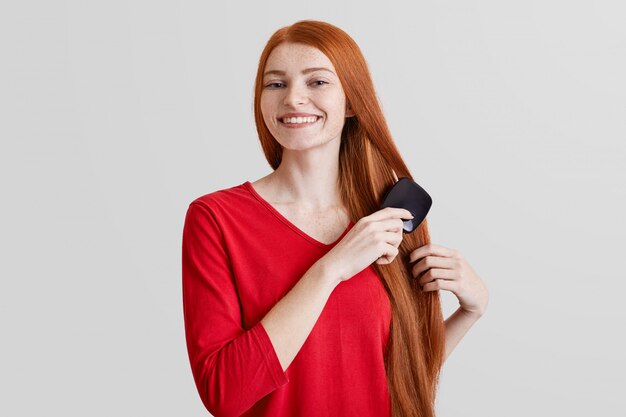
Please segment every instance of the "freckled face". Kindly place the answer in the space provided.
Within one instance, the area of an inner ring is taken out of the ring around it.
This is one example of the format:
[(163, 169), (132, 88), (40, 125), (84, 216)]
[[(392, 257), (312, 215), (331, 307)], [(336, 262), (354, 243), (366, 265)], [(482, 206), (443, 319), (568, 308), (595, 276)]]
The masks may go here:
[[(326, 55), (316, 48), (298, 43), (282, 43), (271, 52), (264, 70), (263, 89), (261, 95), (261, 111), (266, 125), (273, 136), (284, 148), (300, 150), (324, 144), (340, 137), (346, 118), (345, 94), (331, 62)], [(284, 123), (282, 116), (290, 113), (304, 113), (303, 118), (293, 123)], [(307, 117), (317, 117), (314, 119), (307, 119)], [(277, 70), (281, 73), (272, 73)]]

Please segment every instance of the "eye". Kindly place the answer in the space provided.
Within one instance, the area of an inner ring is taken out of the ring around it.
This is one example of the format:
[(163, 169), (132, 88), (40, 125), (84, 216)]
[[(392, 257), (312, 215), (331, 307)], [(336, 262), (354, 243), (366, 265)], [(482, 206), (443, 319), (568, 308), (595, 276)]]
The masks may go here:
[[(313, 82), (313, 84), (318, 83), (328, 84), (328, 82), (321, 80), (317, 80)], [(318, 85), (322, 85), (320, 84), (315, 84)]]
[(273, 88), (272, 86), (278, 85), (280, 85), (278, 84), (283, 85), (283, 83), (277, 82), (273, 83), (271, 83), (266, 85), (267, 88)]

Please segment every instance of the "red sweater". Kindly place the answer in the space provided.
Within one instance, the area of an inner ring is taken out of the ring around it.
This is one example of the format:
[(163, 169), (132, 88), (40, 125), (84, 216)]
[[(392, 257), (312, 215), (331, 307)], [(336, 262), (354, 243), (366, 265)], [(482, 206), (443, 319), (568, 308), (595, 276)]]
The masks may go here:
[(390, 303), (382, 282), (371, 266), (335, 287), (306, 341), (288, 368), (284, 372), (271, 341), (260, 321), (275, 304), (285, 296), (311, 266), (340, 241), (354, 224), (353, 221), (334, 243), (327, 245), (309, 236), (283, 216), (257, 193), (248, 180), (242, 184), (198, 197), (189, 204), (184, 223), (182, 245), (182, 281), (185, 334), (191, 369), (201, 400), (208, 411), (216, 417), (245, 416), (333, 416), (390, 417), (390, 403), (384, 364), (384, 357), (391, 319)]

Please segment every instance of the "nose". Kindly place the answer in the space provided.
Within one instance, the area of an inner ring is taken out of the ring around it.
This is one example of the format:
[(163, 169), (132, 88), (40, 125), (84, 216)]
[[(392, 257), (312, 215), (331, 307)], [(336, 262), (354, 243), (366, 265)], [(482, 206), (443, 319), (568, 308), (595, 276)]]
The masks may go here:
[(302, 104), (305, 104), (308, 98), (306, 88), (298, 85), (293, 84), (287, 87), (284, 100), (284, 104), (290, 106), (295, 107)]

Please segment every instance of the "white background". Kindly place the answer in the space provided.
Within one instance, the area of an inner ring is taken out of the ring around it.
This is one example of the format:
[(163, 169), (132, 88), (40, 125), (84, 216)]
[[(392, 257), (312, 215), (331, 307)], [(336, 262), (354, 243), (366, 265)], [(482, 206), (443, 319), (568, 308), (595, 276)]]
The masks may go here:
[[(253, 82), (262, 48), (273, 31), (302, 19), (324, 20), (345, 30), (357, 41), (367, 59), (390, 129), (417, 182), (434, 197), (429, 219), (432, 242), (458, 249), (486, 283), (491, 294), (488, 310), (463, 339), (444, 366), (437, 403), (438, 416), (618, 416), (625, 410), (624, 269), (626, 193), (626, 11), (621, 1), (465, 1), (365, 3), (361, 1), (270, 2), (150, 1), (4, 1), (0, 7), (0, 177), (2, 193), (0, 319), (2, 336), (0, 362), (1, 416), (207, 416), (194, 386), (184, 340), (181, 283), (181, 233), (188, 202), (201, 195), (260, 178), (271, 171), (261, 151), (252, 116)], [(442, 292), (446, 317), (458, 306), (452, 293)]]

